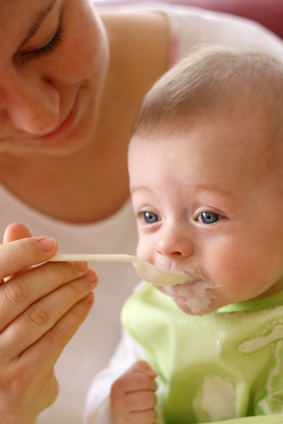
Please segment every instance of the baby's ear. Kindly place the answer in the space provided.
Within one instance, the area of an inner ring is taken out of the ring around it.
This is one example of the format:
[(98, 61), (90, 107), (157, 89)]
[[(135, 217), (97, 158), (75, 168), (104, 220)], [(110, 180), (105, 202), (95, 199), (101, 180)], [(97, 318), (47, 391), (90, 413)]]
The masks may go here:
[(125, 373), (127, 374), (131, 374), (134, 372), (139, 372), (145, 374), (149, 377), (151, 378), (155, 378), (157, 375), (158, 374), (154, 371), (152, 369), (146, 361), (139, 360)]

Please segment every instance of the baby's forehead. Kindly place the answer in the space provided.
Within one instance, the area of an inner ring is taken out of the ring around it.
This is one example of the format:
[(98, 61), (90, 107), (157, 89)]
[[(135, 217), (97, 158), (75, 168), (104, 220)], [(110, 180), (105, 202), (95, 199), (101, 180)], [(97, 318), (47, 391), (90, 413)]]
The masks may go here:
[[(283, 159), (283, 140), (282, 121), (276, 126), (270, 118), (264, 107), (257, 103), (257, 107), (248, 98), (242, 105), (238, 105), (230, 110), (221, 110), (208, 116), (204, 119), (198, 119), (189, 124), (183, 125), (182, 120), (177, 117), (170, 125), (159, 125), (159, 130), (149, 137), (133, 136), (131, 145), (136, 143), (144, 145), (133, 160), (140, 161), (144, 160), (143, 155), (147, 156), (146, 160), (150, 160), (150, 156), (146, 153), (150, 145), (154, 146), (153, 150), (149, 148), (156, 155), (164, 155), (164, 151), (173, 151), (182, 147), (184, 154), (177, 159), (184, 162), (188, 156), (203, 156), (203, 164), (208, 164), (211, 170), (221, 167), (229, 177), (234, 173), (235, 177), (240, 179), (247, 184), (248, 182), (258, 184), (272, 174), (282, 171)], [(157, 166), (166, 167), (166, 162), (160, 161)], [(183, 149), (187, 145), (188, 149)]]

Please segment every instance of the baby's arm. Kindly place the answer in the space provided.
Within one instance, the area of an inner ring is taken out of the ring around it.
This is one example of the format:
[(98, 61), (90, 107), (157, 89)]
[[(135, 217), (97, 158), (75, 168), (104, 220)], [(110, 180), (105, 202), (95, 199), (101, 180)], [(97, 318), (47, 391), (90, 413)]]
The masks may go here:
[(156, 413), (155, 409), (156, 403), (156, 397), (155, 392), (157, 388), (157, 385), (154, 379), (157, 375), (145, 361), (138, 361), (118, 379), (113, 383), (111, 391), (111, 409), (113, 421), (114, 424), (154, 424), (156, 421)]

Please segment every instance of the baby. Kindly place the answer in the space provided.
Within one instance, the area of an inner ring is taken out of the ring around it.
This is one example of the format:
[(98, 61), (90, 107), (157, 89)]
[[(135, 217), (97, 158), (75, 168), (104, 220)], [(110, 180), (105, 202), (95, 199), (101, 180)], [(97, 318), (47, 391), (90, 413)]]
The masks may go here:
[[(181, 285), (156, 287), (146, 283), (124, 304), (122, 319), (126, 331), (109, 368), (96, 377), (89, 395), (89, 423), (140, 424), (189, 424), (230, 420), (235, 424), (240, 417), (258, 416), (259, 422), (283, 423), (283, 411), (283, 64), (264, 54), (213, 47), (204, 47), (183, 61), (164, 76), (147, 95), (135, 123), (129, 150), (129, 167), (131, 194), (139, 232), (138, 256), (163, 269), (188, 273), (193, 279)], [(242, 422), (257, 422), (257, 418), (251, 418)]]

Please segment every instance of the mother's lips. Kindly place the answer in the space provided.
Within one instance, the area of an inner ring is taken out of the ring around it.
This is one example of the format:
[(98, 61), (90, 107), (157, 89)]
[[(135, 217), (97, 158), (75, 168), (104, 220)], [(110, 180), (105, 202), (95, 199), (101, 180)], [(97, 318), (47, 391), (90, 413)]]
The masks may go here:
[(42, 140), (51, 140), (63, 135), (69, 131), (69, 130), (72, 126), (75, 120), (77, 114), (78, 106), (78, 99), (76, 99), (74, 104), (68, 116), (67, 117), (58, 128), (50, 133), (43, 136), (37, 138), (37, 139)]

